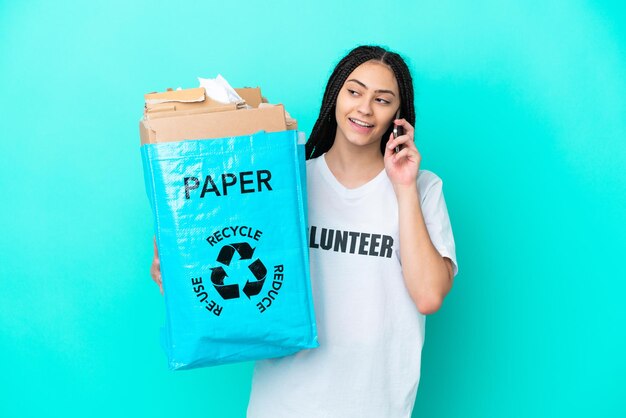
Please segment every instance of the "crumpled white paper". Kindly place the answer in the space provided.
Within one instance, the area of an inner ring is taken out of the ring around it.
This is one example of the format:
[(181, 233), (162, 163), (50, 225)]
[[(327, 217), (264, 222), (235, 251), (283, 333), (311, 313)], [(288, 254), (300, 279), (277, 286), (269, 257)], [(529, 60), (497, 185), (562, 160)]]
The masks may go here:
[(227, 104), (228, 103), (240, 103), (244, 101), (231, 86), (225, 78), (223, 78), (220, 73), (215, 79), (206, 79), (198, 77), (200, 87), (204, 88), (207, 96), (216, 101)]

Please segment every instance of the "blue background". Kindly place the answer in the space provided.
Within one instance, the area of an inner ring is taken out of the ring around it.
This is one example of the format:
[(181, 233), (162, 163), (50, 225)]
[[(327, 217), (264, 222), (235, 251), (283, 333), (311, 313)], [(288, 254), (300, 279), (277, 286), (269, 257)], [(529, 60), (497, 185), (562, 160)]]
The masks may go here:
[(367, 42), (385, 45), (404, 54), (414, 73), (418, 114), (416, 142), (423, 156), (422, 166), (441, 176), (456, 239), (460, 272), (442, 310), (429, 318), (415, 417), (626, 417), (625, 276), (621, 267), (626, 233), (626, 11), (621, 1), (481, 1), (347, 2), (67, 1), (0, 2), (1, 176), (0, 247), (0, 417), (66, 416), (243, 417), (250, 388), (251, 362), (184, 372), (169, 372), (158, 342), (158, 331), (164, 320), (163, 298), (149, 276), (152, 247), (152, 222), (142, 177), (138, 129), (145, 93), (172, 87), (197, 87), (196, 77), (225, 76), (233, 86), (259, 85), (271, 101), (284, 103), (306, 133), (310, 133), (331, 68), (352, 47)]

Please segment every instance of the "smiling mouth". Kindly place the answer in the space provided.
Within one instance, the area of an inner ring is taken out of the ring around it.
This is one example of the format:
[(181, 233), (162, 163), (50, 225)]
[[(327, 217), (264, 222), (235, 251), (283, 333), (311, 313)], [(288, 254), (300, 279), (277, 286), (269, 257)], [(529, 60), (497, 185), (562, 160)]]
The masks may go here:
[(374, 126), (375, 125), (364, 123), (366, 122), (361, 121), (357, 119), (349, 118), (350, 121), (358, 125), (366, 128), (370, 128)]

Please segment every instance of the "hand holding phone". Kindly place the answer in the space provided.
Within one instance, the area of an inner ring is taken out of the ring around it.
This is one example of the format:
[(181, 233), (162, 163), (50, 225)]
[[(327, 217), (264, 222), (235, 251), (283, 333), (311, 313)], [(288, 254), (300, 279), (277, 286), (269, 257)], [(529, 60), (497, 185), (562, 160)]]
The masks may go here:
[[(393, 134), (394, 139), (395, 139), (399, 136), (403, 135), (403, 127), (399, 126), (394, 123)], [(395, 153), (397, 153), (402, 149), (402, 145), (399, 145), (395, 147)], [(395, 120), (400, 118), (400, 111), (399, 108), (395, 116)]]

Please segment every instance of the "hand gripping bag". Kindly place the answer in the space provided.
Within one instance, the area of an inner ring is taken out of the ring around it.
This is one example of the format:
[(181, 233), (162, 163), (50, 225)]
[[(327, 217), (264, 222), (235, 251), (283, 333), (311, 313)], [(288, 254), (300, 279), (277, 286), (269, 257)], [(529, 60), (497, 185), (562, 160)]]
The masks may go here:
[(241, 361), (277, 357), (318, 346), (310, 285), (306, 236), (306, 182), (303, 141), (299, 141), (296, 130), (226, 138), (147, 144), (141, 147), (146, 188), (154, 217), (154, 225), (161, 264), (166, 312), (166, 323), (162, 333), (162, 341), (171, 369), (187, 369)]

